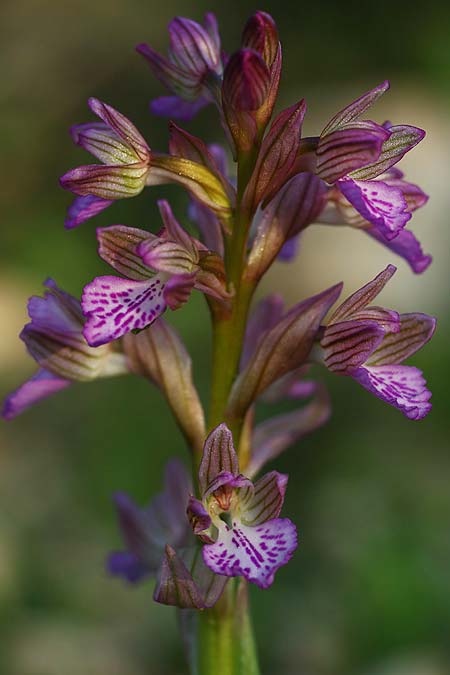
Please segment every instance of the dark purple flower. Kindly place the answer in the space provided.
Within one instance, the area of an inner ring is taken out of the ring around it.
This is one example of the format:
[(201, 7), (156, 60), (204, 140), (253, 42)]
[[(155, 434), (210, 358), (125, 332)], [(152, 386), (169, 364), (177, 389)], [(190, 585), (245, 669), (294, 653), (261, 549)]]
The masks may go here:
[(238, 461), (229, 429), (223, 423), (211, 432), (205, 443), (203, 457), (199, 471), (199, 485), (203, 501), (192, 498), (189, 505), (188, 514), (195, 533), (206, 543), (202, 550), (204, 563), (216, 574), (230, 577), (241, 576), (265, 589), (272, 584), (276, 571), (290, 560), (297, 546), (297, 533), (292, 521), (278, 517), (282, 507), (287, 484), (287, 476), (274, 471), (262, 477), (254, 484), (247, 478), (239, 473)]

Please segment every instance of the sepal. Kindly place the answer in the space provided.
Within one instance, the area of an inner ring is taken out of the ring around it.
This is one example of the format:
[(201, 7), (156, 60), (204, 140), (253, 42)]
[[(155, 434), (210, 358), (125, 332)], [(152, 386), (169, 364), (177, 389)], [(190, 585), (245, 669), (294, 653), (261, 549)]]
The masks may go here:
[(219, 424), (209, 435), (206, 440), (204, 445), (203, 454), (199, 470), (199, 485), (200, 491), (203, 495), (211, 483), (221, 472), (227, 472), (233, 475), (238, 474), (238, 461), (233, 442), (233, 438), (231, 432), (225, 424)]
[(343, 284), (338, 284), (317, 295), (302, 302), (292, 308), (278, 323), (275, 327), (265, 333), (258, 345), (252, 358), (244, 370), (240, 374), (234, 384), (230, 396), (228, 411), (229, 416), (244, 415), (252, 402), (275, 381), (290, 371), (298, 368), (307, 360), (323, 318), (339, 295)]
[(372, 90), (370, 90), (351, 103), (333, 117), (326, 126), (321, 134), (327, 134), (344, 125), (360, 119), (365, 112), (389, 89), (390, 83), (386, 80)]

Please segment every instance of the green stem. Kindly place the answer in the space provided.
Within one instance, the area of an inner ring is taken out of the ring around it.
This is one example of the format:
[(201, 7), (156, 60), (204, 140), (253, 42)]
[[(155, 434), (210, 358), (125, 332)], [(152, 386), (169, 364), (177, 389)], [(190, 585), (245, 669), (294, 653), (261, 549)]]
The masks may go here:
[(236, 580), (232, 579), (228, 584), (222, 597), (214, 607), (201, 613), (199, 617), (199, 675), (260, 675), (250, 616), (248, 610), (248, 600), (247, 589), (245, 580)]
[[(257, 148), (253, 148), (249, 154), (238, 157), (238, 181), (236, 213), (232, 234), (226, 240), (226, 265), (228, 282), (234, 293), (230, 312), (213, 311), (213, 356), (211, 398), (209, 416), (209, 429), (213, 428), (223, 421), (227, 422), (226, 411), (231, 388), (238, 372), (250, 303), (255, 289), (255, 283), (242, 279), (246, 261), (246, 252), (251, 216), (242, 206), (242, 199), (256, 160)], [(200, 613), (198, 635), (198, 675), (260, 675), (248, 604), (247, 584), (244, 579), (230, 579), (222, 596), (215, 606)], [(233, 420), (232, 430), (235, 444), (238, 449), (244, 420)]]

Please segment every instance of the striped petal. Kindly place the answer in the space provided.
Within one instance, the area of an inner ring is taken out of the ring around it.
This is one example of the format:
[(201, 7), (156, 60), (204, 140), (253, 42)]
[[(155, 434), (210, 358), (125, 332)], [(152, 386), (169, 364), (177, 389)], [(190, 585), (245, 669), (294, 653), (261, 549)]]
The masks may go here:
[(164, 292), (167, 279), (167, 275), (157, 274), (151, 280), (141, 281), (134, 281), (111, 276), (98, 277), (85, 287), (83, 292), (82, 303), (83, 312), (87, 318), (83, 333), (90, 346), (95, 347), (112, 341), (135, 329), (142, 329), (149, 325), (166, 310), (167, 305)]
[(392, 239), (399, 234), (405, 225), (411, 218), (411, 214), (408, 210), (408, 205), (401, 190), (382, 181), (358, 181), (346, 178), (337, 182), (338, 187), (347, 199), (364, 219), (375, 225), (381, 234), (388, 240)]
[(270, 84), (270, 72), (262, 57), (255, 51), (251, 49), (242, 49), (231, 56), (225, 69), (222, 90), (225, 103), (238, 111), (256, 111), (262, 106), (266, 99)]
[(419, 420), (426, 416), (432, 408), (430, 401), (431, 393), (427, 388), (421, 371), (414, 367), (399, 365), (385, 365), (364, 367), (351, 374), (353, 378), (374, 395), (400, 410), (408, 419)]
[(351, 178), (359, 180), (367, 180), (372, 179), (387, 171), (400, 160), (403, 156), (420, 142), (425, 137), (425, 131), (415, 127), (407, 125), (388, 126), (390, 134), (388, 138), (384, 141), (379, 156), (375, 162), (363, 166), (350, 174)]
[(389, 265), (373, 279), (348, 297), (335, 311), (330, 317), (329, 324), (337, 322), (352, 316), (356, 313), (365, 308), (378, 296), (384, 287), (396, 271), (396, 266)]
[(347, 125), (320, 137), (316, 152), (317, 158), (316, 171), (319, 177), (328, 183), (333, 184), (340, 178), (363, 166), (374, 162), (379, 157), (383, 144), (389, 137), (389, 132), (379, 125), (372, 122), (360, 122), (353, 125)]
[(98, 253), (102, 259), (106, 262), (115, 270), (130, 279), (137, 280), (143, 280), (151, 278), (155, 274), (144, 263), (141, 255), (137, 252), (139, 245), (146, 241), (154, 242), (159, 241), (156, 236), (147, 231), (120, 225), (113, 225), (113, 226), (97, 229), (97, 239), (99, 243)]
[(326, 134), (344, 125), (354, 121), (360, 119), (363, 114), (386, 92), (390, 85), (388, 81), (385, 81), (373, 89), (367, 92), (347, 106), (335, 115), (326, 126), (322, 133)]
[(170, 54), (172, 61), (185, 71), (196, 74), (200, 77), (204, 76), (210, 70), (221, 72), (220, 46), (202, 26), (196, 22), (186, 18), (176, 17), (169, 23), (170, 49)]
[(237, 475), (239, 471), (238, 466), (238, 461), (233, 442), (233, 438), (231, 432), (225, 424), (221, 424), (210, 433), (205, 442), (203, 455), (199, 470), (199, 485), (201, 493), (204, 494), (211, 483), (221, 472), (228, 472), (233, 475)]
[(372, 353), (382, 342), (385, 332), (381, 326), (374, 322), (363, 322), (350, 320), (329, 325), (325, 330), (324, 336), (320, 343), (323, 350), (323, 362), (330, 371), (342, 374), (349, 374), (366, 362)]
[(249, 527), (236, 520), (232, 521), (232, 528), (225, 524), (220, 528), (218, 539), (215, 544), (203, 546), (202, 552), (205, 564), (216, 574), (230, 577), (241, 576), (263, 588), (268, 588), (274, 580), (275, 572), (282, 566), (288, 563), (297, 547), (297, 532), (293, 523), (288, 519), (275, 518), (255, 527)]
[(287, 475), (273, 471), (264, 475), (254, 484), (253, 489), (242, 487), (239, 494), (239, 503), (241, 514), (241, 520), (244, 525), (254, 527), (279, 516), (284, 502), (288, 479)]
[(93, 155), (98, 159), (105, 164), (128, 164), (141, 161), (134, 150), (127, 144), (122, 141), (120, 137), (105, 124), (101, 122), (91, 122), (88, 123), (76, 125), (71, 128), (71, 134), (75, 143)]
[(82, 196), (91, 195), (106, 200), (113, 200), (135, 196), (141, 192), (145, 186), (149, 168), (145, 162), (125, 165), (86, 165), (78, 167), (69, 171), (60, 178), (61, 187)]
[(145, 140), (129, 119), (109, 105), (95, 98), (90, 98), (88, 102), (92, 112), (98, 116), (134, 153), (138, 161), (149, 162), (151, 154), (148, 146)]
[(400, 314), (400, 330), (395, 333), (390, 333), (386, 335), (381, 343), (368, 360), (367, 365), (374, 366), (381, 366), (400, 363), (414, 354), (426, 344), (430, 340), (434, 333), (436, 325), (436, 319), (428, 315), (419, 313)]

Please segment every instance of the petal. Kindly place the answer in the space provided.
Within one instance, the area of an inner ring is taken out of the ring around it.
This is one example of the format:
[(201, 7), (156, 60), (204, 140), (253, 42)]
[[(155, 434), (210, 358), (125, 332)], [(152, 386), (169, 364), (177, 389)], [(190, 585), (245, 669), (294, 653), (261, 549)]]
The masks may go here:
[(191, 274), (179, 274), (171, 276), (166, 282), (164, 290), (164, 300), (168, 307), (173, 310), (179, 309), (182, 306), (187, 302), (195, 284), (196, 274), (195, 272)]
[(43, 399), (68, 387), (72, 383), (68, 380), (57, 376), (41, 368), (36, 374), (23, 384), (16, 390), (7, 396), (4, 402), (2, 412), (2, 417), (7, 420), (11, 420), (23, 412), (28, 408)]
[(90, 98), (88, 102), (92, 112), (101, 118), (104, 123), (126, 144), (133, 150), (138, 160), (148, 163), (151, 155), (150, 150), (145, 140), (129, 119), (109, 105), (95, 98)]
[(62, 334), (80, 335), (82, 327), (84, 321), (79, 300), (60, 289), (52, 279), (48, 278), (44, 284), (46, 290), (43, 297), (33, 296), (28, 300), (28, 313), (31, 320), (31, 325), (34, 329), (52, 332)]
[(106, 565), (107, 571), (112, 575), (122, 577), (131, 583), (135, 583), (152, 574), (152, 571), (134, 554), (128, 551), (116, 551), (111, 553), (108, 557)]
[(142, 55), (147, 61), (155, 77), (170, 91), (177, 95), (190, 101), (195, 100), (201, 93), (201, 78), (196, 74), (180, 68), (163, 57), (151, 47), (144, 42), (136, 46), (136, 51)]
[(360, 118), (376, 101), (380, 97), (386, 92), (390, 85), (388, 81), (386, 80), (373, 89), (367, 92), (347, 106), (333, 117), (322, 132), (323, 134), (330, 133), (331, 131)]
[(352, 178), (360, 180), (367, 180), (372, 179), (388, 170), (401, 159), (404, 155), (421, 141), (425, 137), (425, 132), (421, 129), (407, 125), (388, 126), (390, 135), (384, 142), (379, 157), (374, 163), (366, 165), (350, 174)]
[(208, 543), (212, 543), (211, 539), (207, 534), (206, 537), (203, 533), (210, 528), (212, 522), (210, 517), (202, 502), (191, 495), (188, 503), (187, 512), (188, 519), (195, 535), (199, 536), (204, 541)]
[(204, 546), (202, 551), (205, 564), (216, 574), (234, 577), (241, 576), (263, 588), (268, 588), (273, 582), (275, 572), (282, 566), (288, 563), (297, 547), (297, 532), (293, 523), (288, 519), (274, 519), (256, 527), (249, 527), (233, 521), (233, 527), (224, 526), (219, 532), (219, 538), (215, 544)]
[(353, 378), (374, 395), (400, 410), (409, 419), (416, 420), (421, 419), (429, 413), (432, 407), (429, 401), (431, 393), (426, 387), (426, 383), (421, 371), (414, 367), (399, 365), (373, 366), (361, 368), (351, 374)]
[(190, 255), (192, 259), (198, 259), (198, 252), (196, 244), (194, 240), (179, 223), (175, 217), (169, 203), (165, 200), (159, 200), (157, 203), (161, 217), (163, 221), (165, 229), (164, 236), (169, 240), (175, 242), (184, 248)]
[(274, 294), (270, 294), (258, 302), (256, 306), (253, 310), (247, 323), (242, 356), (241, 361), (241, 370), (247, 364), (254, 352), (255, 348), (263, 334), (275, 326), (280, 320), (283, 314), (284, 304), (284, 300), (281, 295)]
[(145, 281), (133, 281), (111, 276), (98, 277), (85, 287), (83, 292), (82, 303), (83, 312), (87, 318), (83, 333), (90, 346), (95, 347), (112, 341), (135, 329), (142, 329), (149, 325), (165, 311), (167, 304), (164, 297), (164, 290), (166, 282), (166, 275), (156, 275), (153, 279)]
[(394, 238), (411, 218), (411, 213), (407, 210), (408, 206), (401, 189), (389, 185), (382, 181), (357, 181), (346, 178), (338, 181), (337, 185), (346, 198), (363, 217), (363, 218), (371, 223), (388, 239)]
[(320, 137), (319, 143), (316, 151), (317, 157), (316, 171), (318, 176), (329, 184), (333, 184), (340, 178), (361, 167), (372, 163), (379, 158), (383, 143), (389, 138), (389, 132), (379, 125), (372, 122), (365, 122), (341, 127)]
[(142, 256), (137, 252), (139, 245), (143, 242), (148, 240), (152, 242), (159, 241), (157, 237), (149, 232), (141, 229), (128, 227), (121, 225), (115, 225), (97, 229), (97, 239), (99, 243), (98, 252), (101, 258), (111, 266), (116, 271), (132, 280), (142, 280), (151, 278), (155, 274), (142, 262)]
[(143, 190), (149, 170), (147, 163), (137, 163), (126, 165), (84, 165), (69, 171), (60, 178), (60, 183), (63, 188), (83, 196), (91, 195), (106, 200), (113, 200), (135, 196)]
[(288, 479), (287, 475), (273, 471), (263, 475), (254, 485), (252, 490), (247, 487), (242, 487), (239, 491), (239, 504), (242, 524), (252, 527), (256, 526), (278, 517), (283, 506)]
[(194, 21), (186, 18), (176, 17), (169, 24), (170, 48), (170, 56), (175, 63), (182, 69), (188, 72), (197, 74), (200, 77), (207, 74), (209, 69), (221, 73), (220, 49), (210, 35), (201, 25)]
[(210, 432), (204, 444), (203, 454), (199, 470), (199, 486), (201, 494), (205, 492), (210, 483), (223, 471), (228, 472), (233, 475), (238, 475), (238, 461), (231, 432), (226, 425), (222, 423)]
[(210, 104), (211, 102), (208, 98), (201, 96), (194, 101), (186, 101), (178, 96), (165, 96), (153, 99), (150, 103), (150, 109), (153, 114), (159, 116), (186, 122), (191, 121), (201, 109)]
[(410, 357), (420, 349), (430, 340), (434, 333), (436, 325), (436, 319), (428, 315), (419, 313), (400, 314), (400, 330), (394, 333), (390, 333), (386, 335), (378, 348), (373, 352), (367, 365), (381, 366), (393, 364), (398, 364)]
[(163, 272), (174, 275), (190, 274), (197, 269), (196, 263), (193, 259), (191, 254), (181, 245), (172, 241), (166, 241), (162, 239), (144, 241), (139, 247), (139, 251), (146, 266), (156, 271)]
[(274, 19), (267, 13), (262, 11), (258, 11), (249, 18), (244, 27), (242, 38), (242, 46), (259, 52), (268, 66), (271, 67), (277, 55), (279, 43), (278, 31)]
[(320, 343), (323, 350), (323, 361), (328, 370), (341, 374), (349, 374), (366, 362), (375, 349), (380, 345), (385, 334), (384, 329), (375, 322), (369, 321), (354, 321), (350, 320), (331, 324), (327, 327)]
[(224, 74), (222, 92), (226, 104), (239, 111), (257, 111), (266, 100), (270, 84), (270, 72), (262, 57), (252, 49), (242, 49), (232, 55), (227, 64)]
[(428, 254), (424, 254), (420, 243), (415, 236), (410, 230), (404, 229), (393, 239), (389, 241), (381, 234), (376, 227), (371, 226), (369, 229), (364, 229), (367, 234), (404, 259), (415, 273), (419, 274), (423, 272), (428, 268), (432, 261), (432, 256)]
[(72, 229), (101, 212), (112, 204), (113, 200), (107, 200), (91, 195), (80, 197), (76, 197), (68, 209), (64, 225), (66, 229)]
[(348, 297), (336, 310), (331, 316), (328, 323), (334, 323), (350, 317), (357, 312), (367, 307), (380, 293), (384, 287), (396, 271), (396, 266), (389, 265), (373, 279)]
[(105, 164), (128, 164), (141, 161), (139, 157), (129, 145), (124, 143), (118, 135), (110, 129), (109, 125), (99, 122), (91, 122), (89, 123), (74, 125), (71, 129), (71, 133), (73, 141)]

